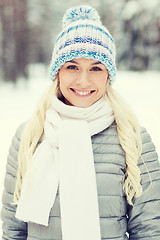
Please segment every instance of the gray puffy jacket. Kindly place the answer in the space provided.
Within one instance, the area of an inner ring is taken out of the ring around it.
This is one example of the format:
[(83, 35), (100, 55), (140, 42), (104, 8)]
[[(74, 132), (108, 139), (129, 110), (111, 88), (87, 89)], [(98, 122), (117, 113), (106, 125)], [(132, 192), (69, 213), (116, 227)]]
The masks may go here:
[[(122, 184), (125, 171), (125, 158), (124, 153), (119, 143), (115, 122), (109, 128), (92, 137), (93, 148), (97, 182), (99, 206), (101, 230), (101, 235), (102, 239), (107, 239), (124, 240), (128, 239), (133, 240), (139, 239), (144, 240), (160, 240), (160, 167), (154, 145), (152, 144), (151, 139), (145, 129), (142, 129), (143, 151), (142, 156), (147, 166), (140, 160), (139, 165), (142, 175), (143, 194), (138, 198), (134, 200), (134, 206), (128, 206), (125, 195), (122, 189)], [(59, 195), (57, 194), (56, 200), (52, 209), (51, 209), (49, 225), (47, 227), (33, 223), (25, 223), (16, 219), (15, 216), (16, 206), (12, 205), (13, 195), (16, 178), (17, 168), (17, 157), (22, 129), (22, 127), (17, 130), (17, 132), (13, 139), (8, 158), (5, 180), (5, 189), (3, 195), (3, 206), (1, 214), (3, 225), (3, 235), (2, 239), (45, 240), (62, 240), (59, 198)], [(149, 175), (146, 169), (146, 166), (151, 174)], [(150, 181), (150, 177), (152, 178), (152, 184)]]

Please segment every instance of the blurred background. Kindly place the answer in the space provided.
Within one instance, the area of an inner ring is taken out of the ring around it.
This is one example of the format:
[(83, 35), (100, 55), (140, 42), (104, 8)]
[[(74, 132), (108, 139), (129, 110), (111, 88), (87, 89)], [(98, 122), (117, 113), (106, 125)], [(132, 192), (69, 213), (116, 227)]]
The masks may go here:
[(19, 77), (28, 77), (30, 64), (37, 63), (41, 63), (48, 66), (50, 60), (53, 47), (57, 34), (60, 30), (62, 17), (66, 9), (74, 5), (83, 4), (89, 4), (97, 9), (101, 17), (102, 22), (109, 30), (113, 36), (118, 47), (117, 50), (117, 66), (119, 70), (132, 70), (136, 71), (153, 70), (160, 70), (160, 0), (154, 0), (150, 1), (144, 0), (96, 0), (66, 0), (51, 1), (49, 0), (41, 1), (43, 0), (0, 0), (0, 76), (0, 80), (16, 82)]
[(40, 97), (45, 90), (51, 83), (48, 76), (53, 47), (58, 33), (60, 32), (62, 24), (62, 17), (67, 8), (81, 4), (89, 4), (98, 10), (102, 23), (108, 28), (115, 40), (117, 48), (117, 65), (118, 73), (117, 80), (113, 87), (119, 91), (128, 102), (138, 118), (141, 125), (147, 128), (155, 144), (157, 152), (160, 156), (160, 91), (160, 1), (158, 0), (93, 0), (44, 0), (0, 0), (0, 167), (0, 196), (3, 190), (3, 182), (8, 151), (11, 141), (17, 127), (24, 121), (30, 118), (35, 108)]

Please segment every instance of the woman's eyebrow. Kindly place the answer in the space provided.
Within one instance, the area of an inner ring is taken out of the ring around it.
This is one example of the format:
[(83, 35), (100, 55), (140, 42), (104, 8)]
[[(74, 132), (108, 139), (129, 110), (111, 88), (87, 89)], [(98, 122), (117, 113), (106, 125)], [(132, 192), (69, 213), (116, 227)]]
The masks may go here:
[(99, 61), (97, 62), (95, 62), (90, 65), (101, 64), (103, 64)]
[(73, 60), (69, 60), (71, 61), (66, 61), (67, 64), (69, 62), (77, 64), (79, 63)]

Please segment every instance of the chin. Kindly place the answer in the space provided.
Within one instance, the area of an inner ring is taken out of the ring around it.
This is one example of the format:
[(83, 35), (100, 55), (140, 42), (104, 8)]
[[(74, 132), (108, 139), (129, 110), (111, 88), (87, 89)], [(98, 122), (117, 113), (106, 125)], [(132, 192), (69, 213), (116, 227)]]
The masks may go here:
[(88, 101), (84, 101), (84, 99), (79, 100), (78, 98), (78, 100), (74, 100), (70, 101), (69, 99), (65, 99), (65, 104), (72, 106), (73, 106), (81, 108), (85, 108), (89, 107), (95, 103), (98, 99), (97, 99), (94, 101), (89, 101), (89, 98)]
[(82, 103), (75, 103), (71, 105), (77, 107), (81, 108), (85, 108), (89, 107), (94, 103), (84, 103), (80, 102)]

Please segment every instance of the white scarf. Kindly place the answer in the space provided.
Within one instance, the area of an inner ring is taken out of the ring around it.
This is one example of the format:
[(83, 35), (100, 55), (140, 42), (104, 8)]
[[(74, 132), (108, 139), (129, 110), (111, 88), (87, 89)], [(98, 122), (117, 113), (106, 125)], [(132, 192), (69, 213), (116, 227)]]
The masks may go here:
[(113, 111), (108, 100), (104, 96), (90, 107), (84, 108), (80, 108), (67, 105), (61, 102), (55, 95), (52, 100), (51, 107), (47, 110), (45, 123), (44, 127), (45, 139), (37, 148), (33, 156), (31, 166), (25, 175), (22, 187), (20, 199), (18, 203), (16, 214), (16, 218), (26, 222), (32, 222), (48, 226), (50, 211), (54, 203), (59, 185), (61, 219), (62, 231), (63, 240), (75, 240), (75, 235), (77, 240), (101, 240), (100, 232), (99, 213), (97, 191), (96, 178), (92, 148), (91, 137), (110, 126), (114, 119)]

